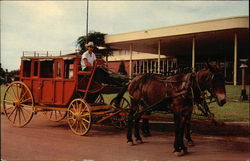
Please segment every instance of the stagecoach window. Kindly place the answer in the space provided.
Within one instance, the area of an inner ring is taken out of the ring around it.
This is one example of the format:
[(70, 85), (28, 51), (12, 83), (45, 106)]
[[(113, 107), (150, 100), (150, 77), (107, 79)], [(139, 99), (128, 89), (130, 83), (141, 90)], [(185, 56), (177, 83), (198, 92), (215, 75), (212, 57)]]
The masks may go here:
[(23, 77), (30, 77), (31, 69), (31, 61), (23, 61)]
[(71, 60), (66, 60), (65, 63), (65, 72), (64, 76), (65, 78), (69, 78), (69, 79), (73, 78), (73, 68), (74, 70), (73, 61)]
[(40, 77), (43, 78), (52, 78), (53, 76), (53, 61), (41, 61), (40, 64)]
[(61, 62), (57, 62), (57, 68), (56, 77), (61, 77), (62, 71), (62, 63)]
[(34, 76), (38, 76), (38, 61), (34, 61)]

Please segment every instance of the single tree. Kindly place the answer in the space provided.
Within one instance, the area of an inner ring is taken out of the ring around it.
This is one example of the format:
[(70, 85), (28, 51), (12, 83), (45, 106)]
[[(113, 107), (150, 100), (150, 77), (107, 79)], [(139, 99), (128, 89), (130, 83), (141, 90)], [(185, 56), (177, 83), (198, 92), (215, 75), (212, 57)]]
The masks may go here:
[(78, 48), (79, 47), (81, 50), (85, 50), (85, 44), (89, 42), (93, 42), (95, 45), (96, 46), (105, 46), (103, 47), (107, 46), (105, 44), (104, 37), (106, 34), (99, 32), (92, 32), (88, 34), (88, 42), (86, 41), (87, 39), (86, 35), (78, 37), (76, 44)]

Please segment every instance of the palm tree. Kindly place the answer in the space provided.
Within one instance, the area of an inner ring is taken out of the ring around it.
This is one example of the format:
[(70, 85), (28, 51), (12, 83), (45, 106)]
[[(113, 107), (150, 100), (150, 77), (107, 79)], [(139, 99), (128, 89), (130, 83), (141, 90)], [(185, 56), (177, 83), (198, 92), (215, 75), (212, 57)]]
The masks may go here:
[(91, 41), (92, 42), (96, 45), (94, 46), (105, 46), (103, 47), (107, 46), (105, 44), (104, 37), (106, 34), (99, 32), (92, 32), (88, 34), (88, 42), (86, 42), (86, 37), (85, 35), (83, 36), (78, 37), (76, 44), (78, 48), (79, 47), (82, 50), (86, 49), (85, 48), (85, 44)]
[[(103, 56), (108, 56), (112, 54), (111, 49), (105, 44), (104, 37), (106, 34), (99, 32), (97, 32), (93, 31), (95, 32), (90, 32), (88, 35), (88, 42), (93, 42), (95, 46), (94, 51), (96, 53), (98, 53), (102, 55)], [(84, 51), (85, 49), (86, 51), (85, 46), (86, 42), (87, 44), (86, 39), (87, 39), (85, 35), (83, 36), (78, 37), (76, 44), (76, 46), (80, 48), (80, 50)], [(105, 47), (105, 49), (101, 49), (96, 47)]]

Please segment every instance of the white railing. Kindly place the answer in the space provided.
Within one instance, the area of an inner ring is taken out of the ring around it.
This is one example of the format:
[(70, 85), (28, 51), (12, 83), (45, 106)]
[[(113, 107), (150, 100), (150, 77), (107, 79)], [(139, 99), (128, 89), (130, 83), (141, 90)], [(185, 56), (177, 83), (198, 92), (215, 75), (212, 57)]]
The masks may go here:
[(55, 56), (59, 56), (75, 53), (79, 53), (80, 50), (78, 49), (74, 49), (76, 50), (67, 50), (51, 51), (23, 51), (23, 57), (44, 57)]

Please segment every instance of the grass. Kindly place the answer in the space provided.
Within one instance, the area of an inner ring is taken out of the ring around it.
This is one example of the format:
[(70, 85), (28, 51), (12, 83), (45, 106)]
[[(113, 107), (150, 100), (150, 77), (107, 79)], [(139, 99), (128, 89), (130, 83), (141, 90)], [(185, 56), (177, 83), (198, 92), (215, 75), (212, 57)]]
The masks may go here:
[[(226, 122), (242, 122), (249, 121), (249, 113), (250, 115), (249, 106), (249, 101), (240, 101), (241, 90), (241, 86), (237, 85), (238, 86), (228, 85), (226, 86), (227, 96), (227, 103), (222, 107), (219, 106), (215, 103), (213, 103), (209, 104), (209, 109), (210, 107), (211, 112), (215, 114), (215, 118), (216, 120), (220, 120)], [(173, 118), (172, 114), (168, 114), (159, 112), (151, 114), (154, 115), (164, 117)], [(104, 95), (105, 102), (109, 103), (115, 96), (115, 94), (111, 94), (107, 95)], [(193, 119), (205, 120), (206, 118), (199, 116), (192, 115)], [(247, 86), (246, 89), (248, 96), (249, 94), (249, 86)], [(129, 96), (127, 92), (124, 97), (128, 99), (129, 101)]]
[[(209, 104), (209, 105), (211, 112), (215, 114), (216, 121), (217, 120), (226, 121), (230, 122), (234, 122), (249, 121), (249, 101), (243, 101), (245, 102), (240, 101), (241, 90), (241, 86), (226, 85), (227, 95), (227, 102), (223, 107), (219, 107), (216, 103), (213, 103)], [(106, 103), (110, 103), (112, 99), (117, 95), (115, 94), (107, 94), (103, 96)], [(153, 115), (155, 115), (165, 117), (172, 117), (172, 113), (171, 115), (162, 113), (153, 113)], [(4, 91), (7, 87), (3, 85), (1, 87), (1, 103), (2, 101)], [(204, 119), (206, 118), (198, 117), (193, 115), (193, 118), (198, 119)], [(129, 96), (128, 93), (125, 93), (125, 98), (129, 100)], [(249, 86), (247, 86), (246, 91), (247, 89), (247, 93), (249, 96)], [(2, 106), (1, 109), (2, 111)]]

